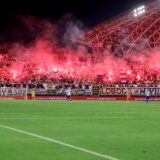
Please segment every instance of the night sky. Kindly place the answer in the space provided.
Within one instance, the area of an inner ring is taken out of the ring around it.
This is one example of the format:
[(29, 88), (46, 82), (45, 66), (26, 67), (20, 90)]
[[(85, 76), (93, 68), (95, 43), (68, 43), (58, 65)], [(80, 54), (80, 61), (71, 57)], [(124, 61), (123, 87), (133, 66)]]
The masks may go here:
[[(26, 32), (23, 25), (21, 24), (20, 17), (25, 16), (30, 16), (41, 19), (51, 19), (49, 20), (56, 22), (60, 20), (64, 15), (68, 14), (72, 14), (77, 19), (82, 21), (87, 28), (92, 27), (101, 22), (102, 22), (107, 19), (115, 16), (129, 9), (136, 7), (137, 5), (142, 3), (146, 1), (147, 0), (42, 0), (31, 0), (25, 0), (19, 1), (21, 0), (15, 0), (11, 2), (10, 0), (6, 0), (0, 3), (0, 41), (13, 40), (13, 38), (17, 39), (22, 37), (23, 33)], [(19, 34), (14, 34), (19, 31)], [(12, 35), (16, 35), (16, 37), (14, 36)]]

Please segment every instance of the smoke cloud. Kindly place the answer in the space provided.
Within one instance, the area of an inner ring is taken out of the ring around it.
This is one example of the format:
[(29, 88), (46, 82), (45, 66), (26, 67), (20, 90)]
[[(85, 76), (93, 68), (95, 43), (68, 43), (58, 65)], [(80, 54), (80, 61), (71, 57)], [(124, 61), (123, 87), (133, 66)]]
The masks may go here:
[[(7, 42), (1, 44), (0, 47), (1, 51), (0, 56), (0, 75), (1, 73), (0, 82), (17, 82), (40, 81), (66, 81), (89, 82), (93, 83), (97, 82), (102, 83), (116, 83), (120, 82), (120, 71), (124, 69), (127, 75), (127, 79), (131, 82), (160, 80), (160, 53), (158, 49), (154, 49), (143, 53), (127, 53), (119, 58), (116, 56), (109, 50), (104, 51), (103, 56), (99, 55), (94, 55), (98, 53), (90, 53), (86, 47), (78, 44), (74, 41), (84, 32), (84, 26), (80, 21), (76, 21), (71, 18), (66, 17), (56, 23), (51, 22), (48, 20), (41, 20), (31, 17), (23, 18), (22, 19), (24, 24), (28, 31), (27, 32), (32, 39), (29, 43), (24, 43), (23, 41)], [(94, 61), (95, 56), (97, 59), (101, 58), (101, 61)]]

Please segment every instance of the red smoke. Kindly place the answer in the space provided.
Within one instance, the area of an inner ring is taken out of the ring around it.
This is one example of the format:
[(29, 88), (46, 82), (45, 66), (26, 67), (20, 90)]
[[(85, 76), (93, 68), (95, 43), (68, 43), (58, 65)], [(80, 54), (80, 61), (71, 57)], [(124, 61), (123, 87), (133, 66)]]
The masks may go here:
[[(130, 53), (126, 55), (121, 58), (117, 58), (107, 51), (102, 58), (102, 62), (98, 63), (93, 63), (92, 54), (88, 53), (87, 49), (82, 46), (77, 46), (70, 40), (75, 36), (80, 33), (82, 33), (77, 26), (72, 23), (67, 29), (67, 33), (68, 34), (64, 33), (60, 40), (57, 36), (58, 28), (48, 22), (42, 22), (36, 21), (29, 23), (31, 21), (25, 21), (25, 22), (30, 30), (30, 34), (35, 34), (37, 25), (39, 33), (34, 35), (36, 35), (35, 39), (32, 43), (28, 44), (24, 44), (21, 42), (7, 44), (7, 54), (0, 54), (0, 82), (28, 82), (29, 80), (34, 81), (67, 81), (71, 80), (74, 81), (78, 81), (108, 83), (116, 83), (120, 82), (120, 70), (125, 69), (127, 74), (128, 81), (132, 82), (155, 81), (153, 80), (159, 81), (160, 77), (160, 52), (157, 50), (153, 50), (146, 54), (140, 53), (135, 54)], [(62, 41), (63, 45), (58, 44)], [(38, 26), (43, 26), (42, 28)]]

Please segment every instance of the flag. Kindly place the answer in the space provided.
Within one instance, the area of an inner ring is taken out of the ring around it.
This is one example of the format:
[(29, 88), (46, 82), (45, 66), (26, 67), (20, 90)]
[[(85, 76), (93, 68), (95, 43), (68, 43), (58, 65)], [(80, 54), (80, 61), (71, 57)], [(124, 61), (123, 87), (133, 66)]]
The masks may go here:
[(127, 81), (127, 70), (126, 69), (122, 69), (119, 71), (120, 79), (121, 83), (126, 83)]

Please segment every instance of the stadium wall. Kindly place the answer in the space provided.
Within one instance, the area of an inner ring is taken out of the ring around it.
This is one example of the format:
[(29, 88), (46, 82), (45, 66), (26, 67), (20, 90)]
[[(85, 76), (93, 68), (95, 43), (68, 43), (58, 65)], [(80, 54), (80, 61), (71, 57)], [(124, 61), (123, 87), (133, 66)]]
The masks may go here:
[(145, 100), (146, 93), (149, 92), (151, 96), (151, 100), (154, 101), (160, 101), (160, 88), (158, 87), (109, 87), (106, 85), (72, 85), (52, 84), (53, 83), (47, 84), (43, 83), (41, 84), (0, 84), (0, 99), (15, 99), (19, 100), (26, 99), (26, 96), (28, 97), (27, 99), (31, 99), (31, 92), (34, 90), (36, 93), (36, 99), (39, 100), (64, 100), (66, 99), (65, 94), (66, 88), (70, 87), (72, 91), (72, 99), (75, 100), (126, 100), (126, 93), (128, 88), (131, 92), (131, 100), (137, 101), (141, 101)]
[[(114, 96), (109, 97), (111, 96), (72, 96), (72, 98), (70, 99), (75, 100), (91, 100), (106, 101), (125, 101), (126, 99), (126, 97), (125, 96), (121, 97), (123, 96), (118, 97)], [(36, 96), (36, 100), (66, 100), (66, 97), (64, 96)], [(5, 96), (2, 97), (1, 95), (0, 100), (24, 100), (24, 97), (20, 96), (7, 96), (3, 97)], [(130, 101), (145, 101), (146, 99), (146, 97), (142, 96), (144, 97), (131, 97)], [(154, 101), (160, 101), (160, 97), (151, 97), (151, 99), (149, 100)], [(32, 97), (30, 96), (28, 96), (28, 100), (32, 100)]]

